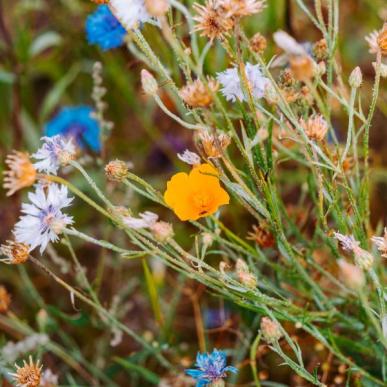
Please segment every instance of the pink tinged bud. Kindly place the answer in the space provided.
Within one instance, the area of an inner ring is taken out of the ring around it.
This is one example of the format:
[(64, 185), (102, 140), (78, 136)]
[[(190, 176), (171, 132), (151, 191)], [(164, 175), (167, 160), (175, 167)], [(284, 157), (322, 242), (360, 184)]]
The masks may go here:
[(148, 71), (144, 69), (141, 72), (141, 79), (143, 91), (148, 95), (153, 96), (157, 94), (158, 89), (158, 85), (156, 80), (152, 74)]
[(154, 17), (160, 17), (166, 14), (170, 7), (169, 0), (145, 0), (145, 6), (149, 14)]
[(363, 78), (361, 70), (359, 66), (357, 66), (352, 72), (349, 78), (349, 83), (352, 88), (359, 88), (362, 82)]
[(361, 289), (365, 284), (365, 277), (363, 271), (359, 267), (352, 264), (343, 259), (339, 259), (337, 263), (339, 267), (340, 273), (340, 277), (348, 288), (355, 290)]
[(257, 280), (255, 276), (251, 273), (248, 266), (245, 261), (241, 260), (243, 259), (238, 259), (236, 265), (236, 271), (239, 281), (246, 286), (250, 288), (256, 288), (257, 284)]
[(263, 337), (268, 343), (272, 343), (276, 342), (283, 336), (280, 325), (275, 321), (274, 321), (267, 317), (262, 317), (260, 326)]
[(160, 242), (166, 242), (171, 239), (174, 235), (173, 228), (171, 224), (163, 221), (158, 221), (160, 222), (157, 222), (153, 225), (150, 228), (155, 238)]

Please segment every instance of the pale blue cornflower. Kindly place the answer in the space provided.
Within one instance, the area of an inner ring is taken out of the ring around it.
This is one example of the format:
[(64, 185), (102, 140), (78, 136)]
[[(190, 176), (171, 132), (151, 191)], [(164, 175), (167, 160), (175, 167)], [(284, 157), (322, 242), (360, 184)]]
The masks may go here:
[(56, 135), (52, 137), (41, 137), (44, 142), (40, 149), (31, 156), (38, 161), (33, 166), (40, 172), (56, 175), (61, 165), (66, 163), (74, 157), (76, 153), (76, 149), (71, 139), (67, 139), (60, 135)]
[[(217, 80), (222, 84), (221, 92), (228, 101), (236, 102), (236, 100), (243, 101), (247, 101), (247, 97), (243, 87), (237, 67), (233, 67), (217, 74)], [(270, 83), (269, 79), (263, 76), (259, 65), (253, 65), (249, 63), (246, 63), (245, 70), (247, 79), (253, 98), (258, 99), (263, 97), (266, 89)]]
[(31, 192), (27, 195), (31, 203), (23, 203), (21, 211), (24, 215), (22, 215), (16, 224), (13, 232), (16, 242), (25, 244), (29, 246), (31, 251), (40, 245), (40, 254), (44, 251), (48, 243), (58, 241), (59, 235), (67, 225), (73, 224), (73, 218), (63, 213), (62, 209), (69, 206), (72, 202), (73, 198), (68, 196), (68, 190), (66, 186), (60, 186), (56, 184), (49, 184), (46, 190), (42, 185), (38, 185), (35, 192)]
[(209, 385), (209, 384), (218, 382), (227, 377), (227, 372), (236, 373), (238, 372), (238, 369), (232, 366), (227, 366), (227, 357), (225, 352), (214, 349), (212, 353), (198, 353), (196, 359), (196, 365), (197, 369), (190, 369), (186, 370), (186, 374), (190, 376), (196, 380), (196, 387), (203, 387)]

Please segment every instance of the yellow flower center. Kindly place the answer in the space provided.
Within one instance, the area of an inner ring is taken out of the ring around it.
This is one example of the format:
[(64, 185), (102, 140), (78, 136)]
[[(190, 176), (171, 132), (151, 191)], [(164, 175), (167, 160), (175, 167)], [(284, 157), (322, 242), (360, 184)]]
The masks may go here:
[(192, 200), (193, 204), (197, 211), (200, 216), (207, 214), (210, 210), (212, 206), (212, 197), (208, 192), (198, 191), (197, 191), (192, 194)]

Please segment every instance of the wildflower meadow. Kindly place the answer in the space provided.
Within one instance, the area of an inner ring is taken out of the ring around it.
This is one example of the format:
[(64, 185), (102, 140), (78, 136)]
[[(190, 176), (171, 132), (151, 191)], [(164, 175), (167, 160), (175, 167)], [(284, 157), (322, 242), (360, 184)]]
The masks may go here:
[(0, 384), (5, 387), (101, 386), (220, 387), (387, 386), (387, 157), (387, 2), (381, 0), (0, 0), (0, 152), (2, 175), (0, 209)]

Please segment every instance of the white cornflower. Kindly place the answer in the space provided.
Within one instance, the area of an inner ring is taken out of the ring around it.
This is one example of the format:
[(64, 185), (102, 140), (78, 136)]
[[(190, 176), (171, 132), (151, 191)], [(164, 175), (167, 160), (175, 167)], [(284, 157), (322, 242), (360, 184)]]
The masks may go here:
[(45, 192), (43, 186), (37, 186), (35, 193), (29, 193), (28, 197), (31, 203), (22, 203), (22, 212), (26, 215), (22, 215), (13, 232), (17, 242), (28, 244), (32, 250), (40, 245), (40, 254), (44, 251), (48, 243), (58, 241), (58, 236), (66, 226), (73, 223), (73, 218), (61, 212), (62, 208), (68, 207), (74, 198), (68, 196), (68, 192), (67, 187), (54, 184), (50, 184)]
[(125, 216), (123, 219), (124, 224), (133, 229), (139, 229), (152, 227), (158, 220), (158, 215), (149, 211), (145, 211), (147, 212), (141, 213), (139, 214), (139, 218), (131, 217), (133, 216)]
[(33, 153), (32, 157), (37, 160), (41, 160), (34, 164), (34, 167), (40, 172), (56, 174), (60, 166), (66, 164), (75, 157), (76, 149), (71, 139), (65, 139), (63, 136), (57, 135), (52, 137), (43, 137), (42, 139), (44, 142), (40, 149), (34, 154)]
[(373, 236), (371, 239), (381, 253), (382, 255), (382, 257), (387, 258), (387, 227), (385, 228), (384, 229), (384, 235), (383, 237)]
[(141, 23), (144, 23), (152, 21), (152, 17), (148, 12), (144, 0), (110, 0), (109, 5), (113, 14), (123, 25), (125, 27), (129, 29), (135, 29), (139, 27)]
[[(246, 101), (247, 99), (243, 90), (242, 84), (237, 67), (236, 67), (225, 70), (224, 72), (217, 73), (217, 80), (221, 83), (222, 87), (221, 91), (227, 100), (234, 102), (238, 99), (240, 101)], [(262, 98), (264, 95), (266, 87), (269, 85), (269, 79), (263, 76), (259, 65), (253, 65), (247, 62), (245, 68), (246, 76), (253, 97), (257, 99)]]
[(182, 161), (190, 165), (196, 165), (200, 164), (201, 160), (199, 155), (186, 149), (183, 153), (181, 153), (177, 154), (178, 158)]

